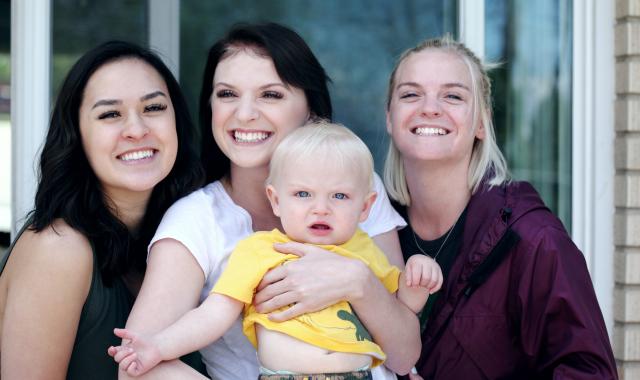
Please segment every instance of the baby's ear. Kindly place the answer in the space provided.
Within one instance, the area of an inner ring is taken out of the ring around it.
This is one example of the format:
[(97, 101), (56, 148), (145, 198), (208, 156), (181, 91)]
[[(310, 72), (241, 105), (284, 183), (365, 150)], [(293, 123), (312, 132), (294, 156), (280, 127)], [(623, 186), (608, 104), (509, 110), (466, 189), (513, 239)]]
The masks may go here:
[(279, 206), (279, 200), (277, 192), (274, 187), (270, 184), (266, 186), (266, 193), (271, 205), (274, 215), (280, 217)]
[(364, 199), (364, 203), (359, 220), (359, 222), (364, 222), (367, 218), (370, 212), (371, 208), (377, 197), (377, 193), (375, 191), (366, 195)]

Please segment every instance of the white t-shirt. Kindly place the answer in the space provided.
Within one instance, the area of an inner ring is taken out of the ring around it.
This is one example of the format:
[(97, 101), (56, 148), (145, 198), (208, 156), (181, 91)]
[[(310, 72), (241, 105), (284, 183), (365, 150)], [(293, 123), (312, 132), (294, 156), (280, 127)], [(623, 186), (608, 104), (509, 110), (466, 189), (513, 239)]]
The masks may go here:
[[(253, 233), (251, 217), (247, 211), (234, 203), (225, 190), (220, 181), (216, 181), (181, 199), (171, 206), (164, 216), (156, 233), (149, 246), (162, 239), (170, 238), (178, 241), (188, 249), (200, 265), (205, 276), (205, 284), (200, 296), (200, 303), (205, 299), (225, 268), (229, 257), (238, 242)], [(258, 364), (256, 351), (242, 332), (242, 322), (239, 318), (220, 339), (200, 351), (208, 372), (213, 379), (226, 380), (238, 379), (238, 380), (258, 378)], [(367, 220), (360, 224), (360, 228), (372, 237), (406, 225), (404, 221), (391, 205), (381, 180), (376, 174), (374, 181), (375, 190), (378, 194)], [(390, 378), (381, 366), (374, 369), (374, 379), (379, 380)]]

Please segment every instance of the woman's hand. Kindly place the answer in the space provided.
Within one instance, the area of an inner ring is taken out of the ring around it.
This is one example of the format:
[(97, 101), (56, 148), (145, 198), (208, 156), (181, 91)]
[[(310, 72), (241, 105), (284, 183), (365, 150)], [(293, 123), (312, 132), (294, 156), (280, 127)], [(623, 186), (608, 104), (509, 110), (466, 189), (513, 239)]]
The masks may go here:
[(368, 276), (373, 275), (361, 260), (349, 259), (315, 246), (294, 242), (273, 245), (279, 252), (294, 254), (302, 258), (275, 268), (266, 273), (258, 287), (258, 291), (254, 298), (254, 303), (258, 312), (263, 313), (269, 313), (288, 305), (294, 305), (284, 311), (272, 313), (269, 317), (274, 321), (284, 321), (306, 313), (320, 310), (341, 301), (350, 301), (362, 296)]
[(315, 246), (292, 242), (290, 243), (273, 245), (279, 252), (295, 254), (301, 258), (267, 272), (259, 286), (254, 302), (259, 313), (269, 313), (283, 306), (294, 305), (285, 311), (272, 313), (269, 318), (275, 321), (283, 321), (305, 313), (319, 310), (343, 300), (349, 302), (375, 341), (388, 356), (385, 365), (395, 373), (406, 374), (418, 359), (421, 347), (418, 321), (415, 315), (392, 294), (388, 292), (382, 283), (362, 261), (341, 256)]

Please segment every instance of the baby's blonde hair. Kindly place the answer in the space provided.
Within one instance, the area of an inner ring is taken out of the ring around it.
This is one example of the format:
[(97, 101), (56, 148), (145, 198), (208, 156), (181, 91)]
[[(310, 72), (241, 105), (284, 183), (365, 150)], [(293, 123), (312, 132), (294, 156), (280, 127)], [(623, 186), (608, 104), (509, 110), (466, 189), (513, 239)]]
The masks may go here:
[(296, 129), (283, 139), (275, 150), (271, 159), (269, 176), (266, 181), (267, 185), (272, 184), (279, 178), (286, 164), (312, 159), (320, 165), (329, 162), (341, 167), (352, 167), (358, 173), (362, 174), (362, 178), (367, 182), (362, 184), (373, 190), (373, 158), (368, 148), (360, 138), (343, 125), (322, 120), (318, 120)]

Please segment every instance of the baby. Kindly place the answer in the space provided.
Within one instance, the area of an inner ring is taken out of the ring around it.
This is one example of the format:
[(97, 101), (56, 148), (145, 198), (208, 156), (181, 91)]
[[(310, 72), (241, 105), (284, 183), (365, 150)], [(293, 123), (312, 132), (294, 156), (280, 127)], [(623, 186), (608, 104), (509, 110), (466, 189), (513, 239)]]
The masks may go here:
[(296, 129), (279, 144), (272, 157), (266, 191), (275, 215), (279, 217), (284, 231), (258, 232), (241, 241), (231, 255), (227, 267), (205, 301), (166, 329), (150, 336), (142, 335), (126, 329), (116, 329), (115, 334), (126, 341), (114, 350), (131, 352), (120, 361), (120, 366), (133, 376), (141, 375), (162, 361), (172, 359), (201, 348), (221, 337), (244, 309), (243, 329), (246, 336), (257, 349), (261, 368), (261, 380), (297, 374), (318, 374), (361, 379), (371, 379), (370, 368), (381, 364), (387, 356), (375, 343), (348, 303), (343, 301), (316, 312), (308, 313), (284, 322), (273, 322), (264, 314), (258, 313), (252, 304), (254, 293), (264, 274), (270, 269), (299, 257), (294, 255), (278, 253), (273, 244), (293, 241), (317, 245), (337, 254), (362, 260), (391, 293), (395, 292), (399, 300), (416, 313), (421, 310), (430, 294), (438, 290), (442, 282), (442, 275), (438, 264), (426, 255), (414, 255), (408, 259), (404, 273), (392, 265), (367, 234), (358, 229), (358, 223), (365, 220), (376, 197), (373, 187), (373, 161), (369, 150), (359, 138), (345, 127), (325, 122), (319, 122)]

